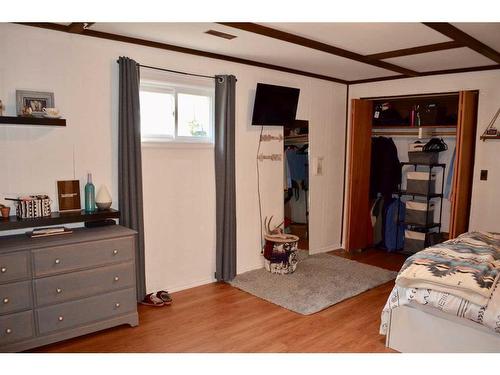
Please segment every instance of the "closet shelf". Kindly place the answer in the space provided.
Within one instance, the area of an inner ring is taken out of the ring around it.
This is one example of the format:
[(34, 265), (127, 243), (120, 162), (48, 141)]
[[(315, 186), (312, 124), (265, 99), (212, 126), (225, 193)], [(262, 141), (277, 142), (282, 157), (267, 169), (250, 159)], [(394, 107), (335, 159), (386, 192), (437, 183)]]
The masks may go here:
[[(373, 125), (372, 128), (380, 130), (381, 129), (385, 129), (389, 130), (398, 129), (418, 130), (419, 126), (414, 126), (401, 124), (399, 125)], [(422, 125), (419, 127), (428, 128), (434, 128), (432, 129), (439, 128), (455, 128), (457, 127), (456, 123), (455, 125)]]
[(431, 229), (436, 228), (441, 226), (441, 224), (439, 223), (432, 223), (425, 225), (417, 224), (403, 221), (402, 224), (416, 228), (425, 229)]
[(429, 164), (421, 163), (405, 162), (401, 162), (399, 163), (403, 166), (406, 165), (419, 166), (423, 166), (432, 167), (430, 168), (438, 167), (445, 168), (446, 166), (447, 165), (443, 163)]
[(395, 193), (394, 194), (411, 196), (418, 197), (422, 197), (431, 199), (434, 198), (442, 198), (443, 196), (443, 194), (437, 193), (426, 194), (414, 193), (408, 193), (407, 191), (403, 190)]

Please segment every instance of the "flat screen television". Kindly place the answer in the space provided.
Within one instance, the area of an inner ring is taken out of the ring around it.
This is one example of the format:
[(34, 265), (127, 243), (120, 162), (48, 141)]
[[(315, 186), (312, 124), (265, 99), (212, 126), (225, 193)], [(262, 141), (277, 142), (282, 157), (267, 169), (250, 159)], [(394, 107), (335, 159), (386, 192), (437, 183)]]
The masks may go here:
[(300, 90), (301, 89), (288, 87), (258, 83), (257, 86), (252, 119), (252, 125), (283, 126), (289, 124), (295, 120)]

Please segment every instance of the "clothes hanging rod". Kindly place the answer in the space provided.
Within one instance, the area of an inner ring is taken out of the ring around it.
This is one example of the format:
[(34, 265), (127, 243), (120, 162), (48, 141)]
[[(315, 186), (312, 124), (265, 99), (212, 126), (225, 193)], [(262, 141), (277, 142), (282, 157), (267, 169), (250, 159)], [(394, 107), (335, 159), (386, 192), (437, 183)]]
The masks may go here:
[[(194, 76), (199, 77), (214, 79), (217, 77), (213, 76), (203, 75), (199, 74), (191, 73), (180, 71), (169, 69), (140, 64), (137, 65), (142, 68), (146, 68), (155, 70), (169, 72), (178, 74)], [(119, 60), (117, 60), (117, 63), (119, 63)]]

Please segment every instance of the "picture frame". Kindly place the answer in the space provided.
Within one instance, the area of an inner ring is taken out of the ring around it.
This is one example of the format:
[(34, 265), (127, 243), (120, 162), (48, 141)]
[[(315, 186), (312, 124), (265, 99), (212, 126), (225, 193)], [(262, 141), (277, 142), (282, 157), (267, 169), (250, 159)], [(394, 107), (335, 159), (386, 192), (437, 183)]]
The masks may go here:
[(23, 108), (28, 107), (32, 109), (32, 115), (38, 117), (42, 117), (44, 113), (42, 108), (53, 108), (55, 103), (54, 102), (54, 93), (52, 92), (31, 91), (25, 90), (16, 90), (16, 111), (19, 117), (23, 114)]
[(58, 180), (57, 183), (58, 196), (59, 210), (61, 212), (72, 212), (81, 210), (80, 189), (80, 180)]

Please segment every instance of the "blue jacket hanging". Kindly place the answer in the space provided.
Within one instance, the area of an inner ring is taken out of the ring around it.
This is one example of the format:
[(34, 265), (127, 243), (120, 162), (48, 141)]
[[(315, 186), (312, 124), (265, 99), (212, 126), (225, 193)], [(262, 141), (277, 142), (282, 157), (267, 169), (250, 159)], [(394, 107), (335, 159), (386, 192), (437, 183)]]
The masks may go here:
[[(402, 222), (404, 221), (405, 215), (405, 204), (399, 199), (395, 199), (390, 203), (388, 204), (386, 212), (385, 228), (384, 233), (384, 240), (385, 246), (388, 251), (395, 251), (403, 248), (405, 226)], [(398, 226), (398, 205), (399, 207), (399, 229)]]

